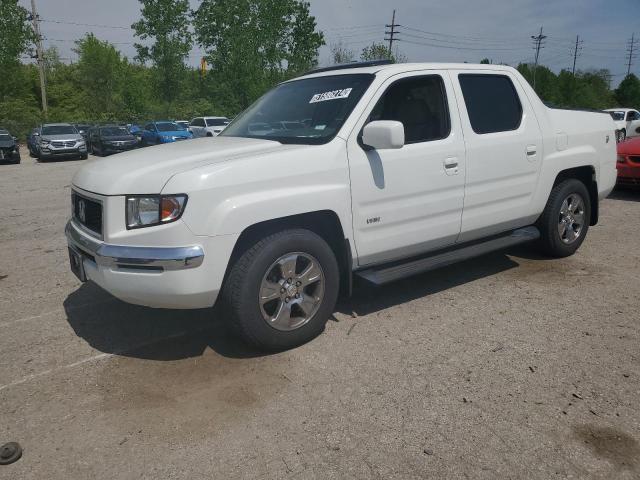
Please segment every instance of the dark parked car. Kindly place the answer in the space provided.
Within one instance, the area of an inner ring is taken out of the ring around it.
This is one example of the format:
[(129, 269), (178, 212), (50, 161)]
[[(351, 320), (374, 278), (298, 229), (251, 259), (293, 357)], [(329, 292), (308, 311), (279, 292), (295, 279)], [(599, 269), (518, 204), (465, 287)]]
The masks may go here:
[(89, 133), (92, 127), (92, 125), (86, 124), (73, 124), (76, 128), (77, 129), (79, 134), (83, 137), (86, 142), (88, 142), (89, 137)]
[(91, 129), (90, 134), (89, 147), (91, 152), (95, 155), (105, 155), (130, 150), (138, 147), (138, 138), (130, 133), (129, 129), (125, 126), (111, 125), (113, 126), (102, 126)]
[(36, 158), (39, 156), (39, 144), (40, 128), (33, 128), (27, 138), (27, 146), (31, 157)]
[(0, 128), (0, 162), (20, 163), (20, 157), (19, 146), (16, 141), (16, 137), (14, 137), (6, 130)]

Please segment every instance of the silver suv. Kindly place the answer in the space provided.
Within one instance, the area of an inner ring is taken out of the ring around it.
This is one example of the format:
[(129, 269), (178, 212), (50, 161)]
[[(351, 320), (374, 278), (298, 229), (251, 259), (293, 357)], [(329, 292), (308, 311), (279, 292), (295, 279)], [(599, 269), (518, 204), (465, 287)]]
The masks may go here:
[(38, 140), (39, 150), (39, 160), (45, 160), (58, 157), (78, 157), (85, 160), (88, 156), (86, 141), (73, 125), (66, 123), (58, 123), (54, 124), (45, 124), (41, 127)]

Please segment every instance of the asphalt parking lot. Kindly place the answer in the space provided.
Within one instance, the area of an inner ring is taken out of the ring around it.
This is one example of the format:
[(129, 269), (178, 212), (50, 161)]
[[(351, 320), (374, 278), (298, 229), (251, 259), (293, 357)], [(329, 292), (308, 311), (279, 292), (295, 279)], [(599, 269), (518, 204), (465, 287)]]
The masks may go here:
[(24, 154), (22, 165), (0, 165), (0, 442), (17, 441), (24, 447), (23, 457), (13, 465), (0, 466), (0, 479), (268, 478), (329, 479), (367, 478), (394, 479), (459, 479), (640, 478), (640, 238), (640, 191), (617, 191), (601, 205), (601, 224), (591, 230), (579, 254), (564, 260), (547, 260), (526, 249), (495, 254), (380, 288), (357, 283), (354, 299), (342, 302), (324, 334), (307, 346), (265, 357), (240, 345), (211, 311), (182, 312), (154, 310), (126, 305), (90, 284), (81, 285), (69, 271), (63, 228), (70, 212), (70, 180), (83, 161), (38, 163)]

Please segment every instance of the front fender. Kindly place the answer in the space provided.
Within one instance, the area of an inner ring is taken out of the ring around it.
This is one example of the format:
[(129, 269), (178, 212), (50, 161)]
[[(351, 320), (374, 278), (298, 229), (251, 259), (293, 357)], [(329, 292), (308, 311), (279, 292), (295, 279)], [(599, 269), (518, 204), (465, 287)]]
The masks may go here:
[(323, 210), (330, 210), (336, 213), (347, 238), (351, 238), (351, 201), (349, 175), (344, 140), (334, 139), (330, 144), (315, 146), (295, 146), (260, 155), (231, 160), (181, 173), (173, 177), (163, 189), (163, 193), (186, 193), (190, 196), (182, 219), (195, 234), (208, 236), (239, 234), (251, 225), (274, 219)]

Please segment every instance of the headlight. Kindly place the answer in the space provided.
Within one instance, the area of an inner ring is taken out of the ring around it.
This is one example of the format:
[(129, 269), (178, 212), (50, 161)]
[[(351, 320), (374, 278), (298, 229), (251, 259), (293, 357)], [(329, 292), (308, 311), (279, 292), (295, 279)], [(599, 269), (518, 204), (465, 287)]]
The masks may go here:
[(126, 219), (127, 229), (132, 229), (170, 223), (180, 218), (185, 208), (187, 201), (187, 195), (155, 195), (153, 196), (128, 196), (126, 199)]

